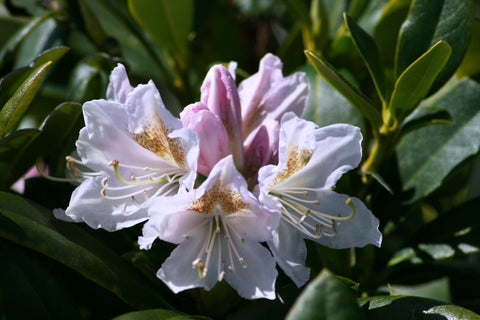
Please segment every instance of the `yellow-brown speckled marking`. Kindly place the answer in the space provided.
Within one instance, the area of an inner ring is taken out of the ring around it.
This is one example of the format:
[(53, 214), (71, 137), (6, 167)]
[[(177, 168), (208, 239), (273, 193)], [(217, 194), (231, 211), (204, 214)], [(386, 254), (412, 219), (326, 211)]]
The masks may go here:
[(193, 201), (187, 206), (186, 210), (190, 210), (198, 212), (204, 214), (210, 214), (215, 213), (216, 206), (219, 206), (219, 208), (223, 213), (228, 214), (239, 213), (249, 207), (249, 204), (244, 202), (238, 192), (231, 189), (227, 187), (222, 187), (218, 182), (210, 189), (205, 192), (200, 198)]
[(271, 189), (283, 182), (295, 173), (301, 169), (306, 166), (306, 165), (310, 160), (314, 150), (299, 150), (298, 146), (294, 146), (288, 148), (286, 155), (286, 165), (284, 169), (280, 172), (277, 175), (274, 179), (273, 184), (268, 188)]
[(145, 118), (143, 126), (143, 132), (139, 133), (130, 132), (131, 136), (144, 148), (154, 153), (166, 161), (175, 163), (181, 166), (185, 166), (185, 152), (179, 143), (178, 138), (171, 139), (167, 136), (172, 130), (166, 127), (164, 122), (160, 118), (157, 113)]

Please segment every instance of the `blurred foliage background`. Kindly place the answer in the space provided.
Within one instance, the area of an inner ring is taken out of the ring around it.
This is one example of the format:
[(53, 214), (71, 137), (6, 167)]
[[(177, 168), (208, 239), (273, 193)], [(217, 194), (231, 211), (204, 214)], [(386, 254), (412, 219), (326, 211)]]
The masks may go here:
[[(480, 265), (479, 261), (480, 233), (480, 1), (458, 0), (145, 0), (4, 0), (0, 2), (0, 262), (0, 319), (169, 319), (178, 318), (259, 319), (266, 318), (315, 319), (477, 319), (480, 308)], [(83, 122), (80, 104), (91, 99), (104, 98), (110, 72), (119, 61), (127, 66), (132, 85), (154, 80), (167, 107), (176, 115), (188, 104), (198, 100), (203, 78), (212, 64), (238, 61), (237, 82), (257, 71), (259, 61), (267, 51), (278, 55), (284, 63), (284, 75), (303, 70), (310, 80), (310, 97), (305, 117), (321, 126), (341, 122), (360, 126), (364, 137), (364, 159), (362, 168), (343, 176), (336, 190), (361, 198), (380, 220), (384, 240), (381, 248), (368, 247), (338, 251), (309, 242), (307, 263), (312, 269), (312, 282), (299, 290), (282, 272), (277, 281), (277, 300), (242, 301), (228, 285), (221, 283), (211, 291), (193, 290), (175, 295), (154, 275), (174, 246), (160, 241), (149, 251), (140, 251), (136, 242), (141, 226), (113, 233), (55, 220), (50, 210), (66, 207), (74, 186), (37, 177), (26, 178), (23, 185), (14, 184), (39, 160), (51, 176), (64, 177), (65, 157), (71, 153)]]

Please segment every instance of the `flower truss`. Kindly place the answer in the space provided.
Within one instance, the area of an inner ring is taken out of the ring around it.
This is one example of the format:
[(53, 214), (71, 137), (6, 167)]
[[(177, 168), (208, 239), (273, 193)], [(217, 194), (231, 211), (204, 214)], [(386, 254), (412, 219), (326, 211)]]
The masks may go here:
[(178, 245), (156, 273), (175, 293), (198, 286), (210, 290), (219, 281), (226, 280), (243, 298), (275, 298), (276, 263), (299, 287), (309, 279), (309, 269), (305, 266), (306, 250), (304, 239), (310, 239), (332, 248), (345, 248), (369, 244), (380, 245), (382, 236), (378, 229), (378, 221), (359, 199), (336, 193), (332, 189), (343, 173), (358, 166), (361, 158), (361, 134), (358, 128), (343, 123), (320, 128), (313, 123), (302, 119), (308, 97), (308, 84), (305, 74), (298, 72), (286, 77), (282, 76), (282, 64), (279, 58), (268, 53), (260, 62), (259, 71), (236, 86), (234, 63), (227, 69), (219, 64), (211, 68), (202, 84), (200, 101), (187, 106), (177, 119), (168, 112), (152, 82), (132, 88), (123, 66), (119, 65), (112, 72), (106, 100), (96, 100), (85, 103), (83, 107), (86, 126), (80, 132), (76, 153), (67, 159), (70, 175), (80, 183), (72, 195), (69, 207), (65, 211), (55, 210), (56, 217), (70, 221), (84, 221), (92, 227), (113, 231), (146, 221), (138, 241), (141, 249), (149, 249), (158, 238)]

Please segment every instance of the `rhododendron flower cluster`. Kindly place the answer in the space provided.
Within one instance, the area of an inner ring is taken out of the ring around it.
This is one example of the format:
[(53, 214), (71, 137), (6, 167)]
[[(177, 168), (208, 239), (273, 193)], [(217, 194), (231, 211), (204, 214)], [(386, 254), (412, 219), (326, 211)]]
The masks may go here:
[(382, 236), (378, 229), (379, 222), (360, 200), (332, 191), (342, 174), (358, 166), (361, 159), (361, 134), (359, 128), (344, 123), (319, 128), (312, 122), (301, 119), (308, 99), (308, 84), (305, 74), (298, 72), (286, 77), (282, 73), (282, 63), (278, 57), (268, 54), (261, 60), (258, 72), (236, 85), (234, 64), (228, 69), (218, 64), (211, 68), (202, 84), (200, 100), (185, 107), (178, 120), (165, 106), (153, 82), (133, 88), (130, 84), (124, 67), (120, 64), (112, 71), (106, 99), (88, 101), (83, 107), (85, 126), (80, 133), (76, 152), (67, 159), (70, 175), (80, 183), (72, 195), (68, 209), (54, 211), (57, 217), (68, 221), (85, 222), (92, 227), (113, 231), (145, 222), (138, 241), (141, 249), (150, 249), (157, 238), (178, 245), (156, 273), (174, 292), (197, 287), (212, 289), (217, 282), (225, 280), (244, 298), (275, 298), (276, 264), (300, 287), (308, 281), (310, 271), (305, 265), (306, 251), (305, 238), (333, 248), (345, 248), (369, 244), (380, 245)]

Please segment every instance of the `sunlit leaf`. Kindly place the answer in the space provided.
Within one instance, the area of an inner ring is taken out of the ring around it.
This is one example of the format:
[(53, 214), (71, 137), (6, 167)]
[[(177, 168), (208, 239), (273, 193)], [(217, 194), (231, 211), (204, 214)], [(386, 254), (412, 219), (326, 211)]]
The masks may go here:
[(333, 319), (337, 320), (348, 319), (364, 319), (364, 314), (360, 311), (356, 301), (354, 292), (340, 280), (328, 271), (324, 270), (305, 288), (289, 312), (286, 318), (288, 320), (316, 320)]
[(311, 61), (317, 71), (336, 89), (348, 100), (356, 107), (357, 107), (366, 118), (369, 119), (372, 125), (377, 128), (381, 125), (381, 119), (379, 113), (362, 93), (356, 89), (329, 64), (325, 59), (310, 51), (305, 51), (306, 55)]
[(352, 39), (364, 62), (373, 80), (379, 97), (385, 104), (388, 98), (386, 85), (385, 74), (379, 50), (373, 38), (360, 27), (356, 23), (352, 18), (345, 14), (344, 15), (345, 22), (351, 34)]
[(452, 49), (452, 53), (444, 69), (438, 76), (432, 86), (432, 90), (435, 91), (445, 83), (455, 71), (460, 64), (467, 49), (469, 42), (473, 17), (472, 0), (445, 0), (441, 1), (419, 0), (412, 1), (412, 4), (408, 16), (400, 31), (396, 55), (396, 64), (395, 75), (398, 77), (418, 58), (438, 41), (442, 40), (448, 43)]
[(446, 124), (430, 126), (416, 130), (405, 136), (397, 148), (397, 153), (399, 172), (404, 191), (410, 193), (409, 201), (415, 201), (427, 195), (437, 188), (448, 174), (463, 161), (480, 150), (480, 111), (478, 107), (478, 101), (480, 101), (480, 84), (474, 80), (465, 78), (437, 98), (432, 104), (448, 111), (452, 116), (454, 124)]
[[(432, 314), (445, 315), (451, 315), (452, 317), (447, 319), (478, 319), (478, 315), (466, 309), (456, 306), (449, 305), (441, 301), (425, 298), (398, 295), (393, 296), (378, 296), (359, 299), (359, 303), (366, 312), (368, 319), (376, 320), (385, 319), (397, 320), (410, 319), (426, 320), (440, 319)], [(466, 315), (466, 318), (461, 317)]]
[(30, 75), (21, 85), (3, 107), (0, 111), (0, 137), (3, 137), (7, 133), (14, 128), (27, 108), (30, 104), (38, 90), (43, 79), (45, 72), (52, 64), (52, 62), (47, 62), (35, 69), (34, 69)]
[(186, 56), (186, 47), (188, 36), (191, 31), (193, 20), (193, 0), (187, 0), (179, 1), (175, 0), (129, 0), (128, 4), (131, 13), (136, 20), (160, 45), (184, 57)]
[(433, 82), (446, 63), (451, 52), (451, 47), (445, 42), (441, 41), (437, 43), (424, 54), (411, 64), (399, 77), (395, 85), (389, 105), (389, 111), (395, 119), (402, 119), (407, 115), (411, 113), (418, 104), (427, 94), (430, 89)]

